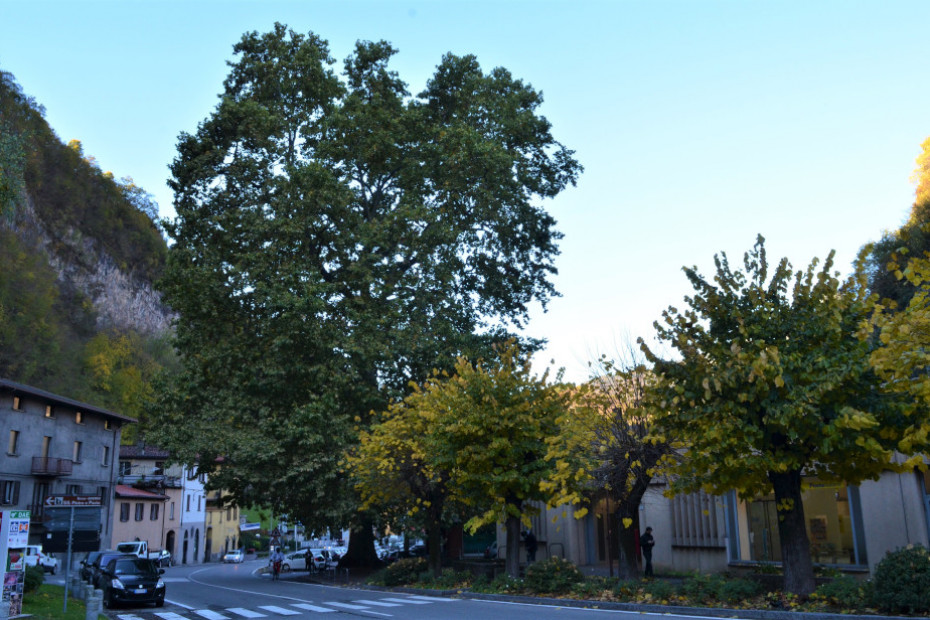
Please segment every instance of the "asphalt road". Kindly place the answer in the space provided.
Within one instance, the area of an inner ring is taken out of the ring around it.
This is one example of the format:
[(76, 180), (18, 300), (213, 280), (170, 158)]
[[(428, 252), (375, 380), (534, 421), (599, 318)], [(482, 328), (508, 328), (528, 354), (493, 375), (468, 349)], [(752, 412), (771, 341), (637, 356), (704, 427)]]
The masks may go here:
[[(260, 572), (266, 561), (254, 560), (238, 564), (215, 564), (167, 567), (164, 577), (167, 589), (166, 605), (162, 608), (146, 607), (126, 607), (103, 611), (111, 620), (248, 620), (264, 618), (271, 620), (286, 618), (296, 620), (318, 617), (322, 614), (339, 614), (362, 618), (393, 618), (399, 620), (447, 619), (452, 620), (531, 620), (549, 617), (570, 620), (606, 616), (615, 617), (645, 614), (627, 611), (570, 608), (552, 604), (473, 600), (372, 590), (346, 586), (313, 584), (302, 580), (304, 573), (292, 573), (275, 582)], [(63, 581), (59, 575), (47, 579), (53, 583)]]

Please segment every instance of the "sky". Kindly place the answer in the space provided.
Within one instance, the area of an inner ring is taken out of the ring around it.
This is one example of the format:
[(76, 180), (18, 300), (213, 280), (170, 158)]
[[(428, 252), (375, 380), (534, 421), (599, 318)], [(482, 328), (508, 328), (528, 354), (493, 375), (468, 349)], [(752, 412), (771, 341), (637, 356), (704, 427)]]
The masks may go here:
[(544, 203), (563, 234), (554, 283), (561, 296), (533, 309), (524, 334), (549, 341), (534, 362), (564, 369), (566, 380), (584, 381), (598, 356), (620, 357), (638, 336), (655, 345), (653, 323), (669, 305), (681, 308), (691, 290), (681, 268), (691, 265), (712, 276), (714, 255), (724, 251), (736, 265), (761, 233), (771, 262), (785, 255), (798, 270), (835, 249), (837, 269), (845, 275), (861, 246), (902, 225), (914, 200), (913, 172), (921, 144), (930, 134), (930, 37), (930, 2), (878, 1), (569, 1), (295, 1), (0, 0), (0, 69), (12, 73), (24, 91), (46, 108), (46, 119), (64, 143), (78, 138), (87, 154), (118, 178), (128, 176), (156, 197), (163, 217), (173, 217), (172, 196), (166, 182), (180, 132), (193, 132), (216, 106), (234, 44), (248, 31), (268, 32), (276, 22), (326, 38), (335, 59), (346, 58), (357, 40), (387, 40), (400, 50), (391, 65), (417, 94), (446, 52), (475, 55), (485, 71), (501, 65), (544, 94), (540, 112), (551, 121), (554, 138), (574, 151), (585, 168), (577, 186)]

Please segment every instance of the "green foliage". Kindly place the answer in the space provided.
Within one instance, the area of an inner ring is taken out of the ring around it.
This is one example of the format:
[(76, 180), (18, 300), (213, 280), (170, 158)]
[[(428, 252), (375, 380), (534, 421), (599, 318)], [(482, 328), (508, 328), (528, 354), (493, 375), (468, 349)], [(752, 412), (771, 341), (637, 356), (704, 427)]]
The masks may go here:
[(526, 588), (538, 593), (563, 594), (569, 592), (578, 584), (584, 582), (585, 577), (575, 565), (569, 561), (554, 557), (545, 561), (529, 564), (526, 569), (524, 581)]
[(420, 575), (418, 582), (422, 587), (433, 589), (450, 589), (468, 587), (472, 579), (472, 574), (468, 571), (456, 571), (450, 568), (443, 570), (439, 576), (435, 577), (429, 572)]
[(818, 587), (812, 595), (813, 599), (823, 601), (832, 606), (853, 610), (864, 608), (872, 596), (870, 582), (864, 582), (847, 575), (841, 575)]
[(43, 568), (39, 566), (26, 566), (25, 569), (23, 589), (24, 587), (24, 593), (31, 593), (37, 591), (44, 582), (45, 576), (45, 572)]
[(914, 545), (887, 553), (875, 568), (872, 581), (871, 598), (872, 604), (884, 612), (894, 613), (920, 614), (930, 611), (930, 551), (921, 545)]
[(165, 416), (157, 440), (186, 462), (224, 460), (222, 469), (210, 472), (213, 483), (231, 491), (241, 503), (259, 501), (298, 516), (309, 527), (344, 523), (354, 502), (341, 467), (341, 456), (354, 442), (354, 422), (366, 428), (372, 412), (382, 411), (409, 391), (408, 383), (425, 381), (432, 369), (449, 369), (459, 355), (475, 358), (485, 355), (509, 325), (524, 322), (530, 302), (545, 303), (555, 292), (551, 283), (559, 233), (540, 203), (576, 181), (581, 169), (570, 152), (552, 138), (549, 123), (536, 113), (542, 96), (502, 68), (485, 73), (474, 58), (446, 55), (421, 94), (412, 96), (389, 62), (396, 51), (386, 42), (360, 42), (343, 64), (344, 76), (336, 76), (326, 40), (276, 24), (270, 33), (247, 32), (237, 44), (219, 105), (193, 134), (182, 134), (171, 170), (177, 218), (165, 227), (173, 241), (163, 284), (167, 302), (179, 313), (176, 346), (182, 357), (182, 374), (159, 387)]
[(676, 594), (677, 588), (671, 583), (662, 579), (652, 579), (642, 583), (642, 589), (644, 593), (649, 595), (654, 601), (660, 601), (667, 600)]
[(520, 594), (523, 590), (523, 581), (518, 578), (514, 577), (502, 572), (489, 581), (483, 577), (475, 580), (472, 584), (472, 590), (477, 592), (503, 594)]
[(382, 579), (385, 586), (391, 587), (416, 583), (420, 575), (428, 569), (428, 564), (426, 558), (402, 558), (391, 564), (384, 570)]
[(855, 484), (893, 468), (892, 457), (908, 426), (901, 399), (882, 391), (883, 384), (870, 365), (869, 319), (875, 302), (866, 290), (861, 261), (854, 276), (842, 282), (833, 271), (833, 253), (822, 265), (816, 260), (804, 271), (793, 272), (786, 258), (770, 270), (761, 235), (752, 251), (745, 253), (742, 270), (732, 269), (725, 254), (715, 256), (716, 274), (709, 280), (692, 268), (684, 270), (696, 293), (685, 299), (687, 309), (669, 308), (656, 326), (658, 338), (678, 350), (682, 359), (661, 359), (639, 341), (661, 382), (654, 394), (659, 436), (673, 436), (688, 446), (687, 459), (675, 468), (671, 484), (674, 492), (708, 491), (721, 494), (735, 488), (744, 498), (774, 492), (778, 507), (787, 588), (804, 595), (815, 589), (801, 500), (801, 474)]
[(721, 602), (730, 603), (734, 603), (750, 599), (760, 594), (762, 590), (762, 586), (758, 583), (749, 579), (727, 579), (722, 583), (717, 591), (716, 596)]

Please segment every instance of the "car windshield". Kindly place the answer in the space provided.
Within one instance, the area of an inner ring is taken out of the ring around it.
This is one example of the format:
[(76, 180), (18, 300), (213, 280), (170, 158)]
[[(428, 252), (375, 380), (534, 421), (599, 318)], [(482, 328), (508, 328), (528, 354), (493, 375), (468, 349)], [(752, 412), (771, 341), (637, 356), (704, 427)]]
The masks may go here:
[(115, 568), (114, 573), (118, 575), (122, 574), (149, 575), (158, 574), (153, 562), (149, 560), (138, 558), (127, 558), (115, 561)]

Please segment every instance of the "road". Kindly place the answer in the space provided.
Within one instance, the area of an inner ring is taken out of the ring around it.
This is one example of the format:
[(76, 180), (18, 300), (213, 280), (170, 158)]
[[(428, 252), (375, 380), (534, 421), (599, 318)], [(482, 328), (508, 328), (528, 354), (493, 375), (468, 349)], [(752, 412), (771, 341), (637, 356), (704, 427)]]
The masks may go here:
[[(143, 607), (121, 608), (104, 611), (111, 620), (248, 620), (265, 618), (269, 620), (318, 618), (321, 614), (339, 614), (362, 618), (409, 620), (534, 620), (551, 617), (567, 620), (653, 615), (636, 612), (596, 609), (580, 609), (549, 605), (459, 599), (405, 594), (354, 588), (336, 585), (311, 584), (298, 579), (302, 574), (285, 575), (274, 583), (269, 576), (258, 573), (266, 562), (257, 560), (236, 564), (213, 564), (193, 566), (177, 566), (166, 569), (167, 598), (164, 608)], [(60, 576), (47, 579), (53, 583), (60, 580)], [(662, 614), (665, 620), (676, 617), (669, 614)]]

